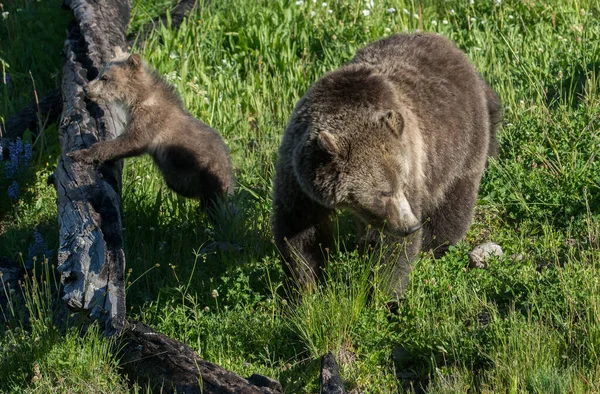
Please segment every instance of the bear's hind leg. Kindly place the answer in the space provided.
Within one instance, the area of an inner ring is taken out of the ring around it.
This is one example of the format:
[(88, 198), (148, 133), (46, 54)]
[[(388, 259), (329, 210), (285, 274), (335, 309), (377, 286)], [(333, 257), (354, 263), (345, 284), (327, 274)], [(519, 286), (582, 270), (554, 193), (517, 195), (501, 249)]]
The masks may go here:
[(274, 203), (273, 230), (276, 244), (284, 259), (284, 269), (288, 278), (294, 281), (303, 288), (309, 288), (314, 284), (316, 277), (320, 276), (320, 271), (324, 264), (326, 250), (332, 246), (333, 240), (333, 230), (330, 218), (332, 211), (314, 202), (304, 195), (299, 189), (292, 193), (285, 193), (288, 200), (284, 201), (275, 193)]

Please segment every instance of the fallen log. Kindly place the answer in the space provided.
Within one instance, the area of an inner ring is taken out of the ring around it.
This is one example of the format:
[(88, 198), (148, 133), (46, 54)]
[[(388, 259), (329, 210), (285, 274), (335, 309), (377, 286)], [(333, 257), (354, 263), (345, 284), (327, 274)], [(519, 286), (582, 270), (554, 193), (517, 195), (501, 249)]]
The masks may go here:
[(102, 65), (112, 59), (115, 47), (125, 48), (125, 33), (129, 22), (130, 2), (119, 0), (90, 1), (82, 0), (65, 0), (62, 5), (71, 9), (76, 19), (68, 26), (64, 50), (65, 60), (62, 83), (63, 109), (60, 122), (59, 139), (62, 153), (56, 169), (54, 180), (57, 191), (59, 232), (58, 267), (64, 292), (63, 299), (71, 309), (85, 311), (100, 322), (105, 332), (110, 335), (122, 329), (125, 319), (125, 297), (124, 274), (125, 259), (123, 248), (121, 214), (121, 182), (122, 162), (109, 163), (98, 168), (80, 163), (75, 163), (65, 155), (72, 151), (89, 147), (98, 140), (115, 138), (120, 128), (124, 127), (124, 116), (114, 108), (105, 107), (86, 99), (83, 86), (96, 77)]
[(152, 328), (142, 323), (129, 320), (121, 338), (120, 366), (129, 377), (137, 383), (141, 383), (155, 392), (168, 393), (174, 392), (183, 393), (231, 394), (235, 393), (254, 394), (273, 394), (282, 393), (281, 385), (276, 381), (260, 375), (254, 375), (248, 379), (243, 378), (201, 358), (188, 346), (159, 333), (155, 332)]
[(321, 363), (320, 383), (321, 385), (321, 394), (346, 394), (342, 379), (341, 379), (338, 366), (334, 356), (330, 351), (326, 355), (322, 356)]

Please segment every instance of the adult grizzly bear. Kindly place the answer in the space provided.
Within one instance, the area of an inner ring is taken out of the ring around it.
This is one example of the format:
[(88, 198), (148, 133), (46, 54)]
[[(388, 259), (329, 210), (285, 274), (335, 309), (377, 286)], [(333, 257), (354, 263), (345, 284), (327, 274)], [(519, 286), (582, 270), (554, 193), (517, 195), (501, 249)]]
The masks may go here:
[[(333, 240), (331, 216), (336, 209), (347, 209), (355, 215), (361, 235), (371, 242), (380, 240), (403, 248), (385, 256), (392, 273), (391, 295), (399, 296), (406, 286), (411, 261), (420, 251), (432, 249), (439, 256), (464, 236), (470, 225), (480, 182), (488, 156), (496, 156), (496, 129), (501, 120), (501, 107), (498, 99), (463, 53), (449, 39), (433, 34), (392, 35), (360, 49), (352, 61), (317, 81), (295, 107), (281, 144), (274, 183), (274, 234), (276, 243), (283, 255), (288, 276), (293, 276), (304, 286), (311, 286), (325, 259), (324, 249), (331, 247)], [(367, 226), (384, 231), (383, 239), (378, 231), (366, 232)]]

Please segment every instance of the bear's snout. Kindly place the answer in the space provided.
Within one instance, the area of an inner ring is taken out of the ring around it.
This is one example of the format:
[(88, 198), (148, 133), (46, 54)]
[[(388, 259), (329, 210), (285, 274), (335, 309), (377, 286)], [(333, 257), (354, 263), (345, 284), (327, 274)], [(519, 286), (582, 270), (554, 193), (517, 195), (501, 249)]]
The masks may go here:
[(403, 193), (390, 198), (386, 203), (386, 229), (391, 232), (400, 235), (408, 235), (417, 231), (422, 227), (421, 223), (412, 210), (409, 203)]

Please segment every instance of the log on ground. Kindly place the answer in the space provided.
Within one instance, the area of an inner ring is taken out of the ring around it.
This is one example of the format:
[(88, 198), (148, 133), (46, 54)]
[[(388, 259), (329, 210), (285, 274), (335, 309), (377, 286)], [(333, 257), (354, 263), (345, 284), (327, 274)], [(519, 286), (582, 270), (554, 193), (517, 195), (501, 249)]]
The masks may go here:
[(105, 332), (110, 335), (123, 327), (125, 319), (124, 257), (122, 234), (121, 180), (122, 162), (104, 164), (98, 168), (80, 163), (75, 163), (65, 155), (72, 151), (89, 147), (98, 140), (114, 138), (120, 128), (124, 127), (124, 115), (114, 108), (104, 107), (86, 99), (83, 89), (84, 85), (97, 76), (102, 65), (113, 58), (115, 47), (124, 49), (126, 45), (125, 36), (130, 14), (130, 2), (121, 0), (107, 0), (100, 2), (81, 0), (64, 0), (63, 6), (72, 9), (75, 19), (68, 27), (64, 51), (66, 59), (63, 69), (62, 89), (63, 107), (60, 124), (59, 137), (62, 154), (59, 160), (54, 178), (58, 199), (59, 241), (58, 260), (64, 292), (63, 298), (71, 309), (88, 312), (103, 325)]
[(120, 365), (131, 380), (150, 388), (154, 392), (169, 393), (173, 392), (180, 393), (231, 394), (235, 393), (254, 394), (275, 394), (282, 393), (281, 385), (276, 381), (260, 375), (254, 375), (247, 379), (243, 378), (228, 370), (200, 358), (189, 346), (156, 332), (150, 327), (142, 323), (128, 320), (127, 326), (123, 332), (121, 339)]

